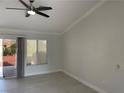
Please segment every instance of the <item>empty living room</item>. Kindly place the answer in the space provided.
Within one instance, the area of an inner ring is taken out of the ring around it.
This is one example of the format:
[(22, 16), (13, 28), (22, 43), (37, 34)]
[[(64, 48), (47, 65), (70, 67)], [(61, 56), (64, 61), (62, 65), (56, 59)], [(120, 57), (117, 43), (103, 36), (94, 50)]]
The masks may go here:
[(0, 93), (124, 93), (124, 0), (0, 0)]

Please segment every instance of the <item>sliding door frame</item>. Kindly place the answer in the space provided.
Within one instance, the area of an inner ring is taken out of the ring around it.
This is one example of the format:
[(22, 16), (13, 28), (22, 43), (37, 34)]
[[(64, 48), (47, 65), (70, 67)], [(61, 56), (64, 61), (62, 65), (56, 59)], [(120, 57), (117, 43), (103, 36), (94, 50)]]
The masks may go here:
[[(17, 74), (18, 75), (18, 71), (17, 70), (18, 70), (18, 66), (17, 66), (17, 57), (18, 55), (17, 55), (18, 54), (17, 52), (18, 52), (18, 47), (17, 44), (18, 44), (18, 42), (17, 39), (18, 37), (24, 37), (24, 36), (18, 36), (18, 35), (0, 35), (0, 39), (10, 39), (10, 40), (12, 39), (16, 41), (16, 46), (17, 48), (16, 48), (16, 78), (18, 78)], [(24, 67), (23, 68), (25, 68), (25, 55), (24, 55)], [(25, 54), (25, 50), (24, 50), (24, 54)], [(24, 73), (23, 73), (23, 76), (24, 76)], [(24, 69), (23, 70), (25, 72)], [(26, 46), (23, 46), (26, 47)], [(24, 44), (24, 45), (26, 45)]]

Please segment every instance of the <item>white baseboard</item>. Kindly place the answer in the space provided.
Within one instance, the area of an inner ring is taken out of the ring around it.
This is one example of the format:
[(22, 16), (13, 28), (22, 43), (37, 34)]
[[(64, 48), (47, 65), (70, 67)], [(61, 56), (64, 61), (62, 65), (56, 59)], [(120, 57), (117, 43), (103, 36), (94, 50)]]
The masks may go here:
[(43, 71), (39, 73), (35, 73), (25, 74), (24, 77), (26, 77), (38, 75), (47, 74), (51, 73), (60, 72), (63, 70), (59, 69), (57, 70), (47, 71)]
[(81, 79), (74, 75), (64, 70), (60, 70), (63, 72), (73, 78), (84, 84), (89, 87), (95, 90), (100, 93), (108, 93), (103, 90), (92, 84), (86, 81)]

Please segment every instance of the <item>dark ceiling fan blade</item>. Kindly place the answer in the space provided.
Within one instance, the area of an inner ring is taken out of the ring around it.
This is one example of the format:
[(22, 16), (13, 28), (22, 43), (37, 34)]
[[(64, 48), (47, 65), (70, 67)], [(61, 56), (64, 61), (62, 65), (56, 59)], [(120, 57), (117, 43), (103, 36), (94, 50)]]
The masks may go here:
[(28, 9), (18, 8), (7, 8), (5, 9), (16, 10), (26, 10)]
[(40, 15), (48, 18), (49, 16), (50, 18), (50, 16), (41, 12), (35, 10), (36, 13)]
[(52, 8), (52, 7), (40, 6), (37, 8), (36, 9), (40, 11), (51, 10)]
[(27, 8), (31, 7), (22, 0), (18, 0)]

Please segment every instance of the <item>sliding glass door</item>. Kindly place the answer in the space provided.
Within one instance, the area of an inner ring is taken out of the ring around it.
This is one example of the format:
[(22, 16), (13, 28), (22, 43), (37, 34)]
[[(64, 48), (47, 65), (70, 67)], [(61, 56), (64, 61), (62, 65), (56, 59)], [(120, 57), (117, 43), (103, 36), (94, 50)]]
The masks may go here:
[(3, 76), (6, 77), (15, 77), (16, 75), (16, 53), (17, 55), (16, 50), (16, 40), (12, 39), (3, 39)]
[(17, 70), (16, 67), (16, 58), (17, 54), (16, 49), (16, 39), (0, 39), (0, 77), (5, 77), (3, 78), (12, 77), (16, 77)]

